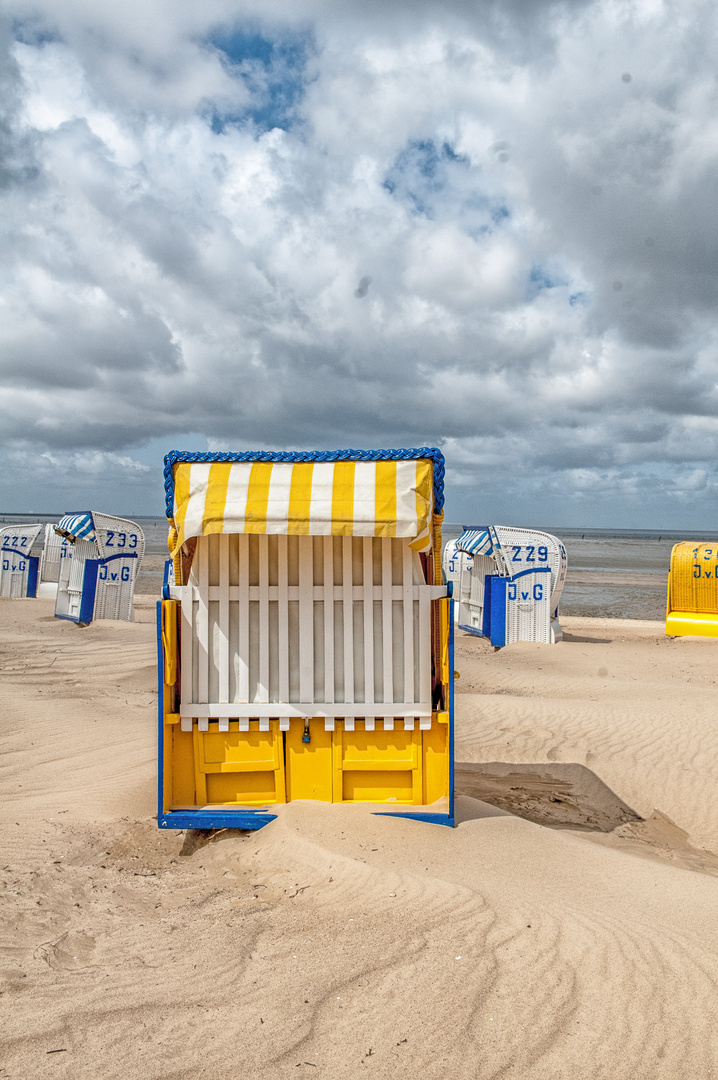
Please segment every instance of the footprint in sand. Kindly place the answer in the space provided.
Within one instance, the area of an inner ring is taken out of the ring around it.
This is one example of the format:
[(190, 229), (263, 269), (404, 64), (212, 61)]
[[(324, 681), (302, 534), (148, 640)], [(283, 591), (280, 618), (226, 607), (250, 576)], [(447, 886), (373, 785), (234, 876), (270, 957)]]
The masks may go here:
[(56, 970), (79, 971), (91, 966), (91, 962), (95, 949), (95, 938), (81, 931), (68, 931), (55, 941), (44, 943), (37, 948), (35, 952), (36, 957), (44, 959), (50, 967)]

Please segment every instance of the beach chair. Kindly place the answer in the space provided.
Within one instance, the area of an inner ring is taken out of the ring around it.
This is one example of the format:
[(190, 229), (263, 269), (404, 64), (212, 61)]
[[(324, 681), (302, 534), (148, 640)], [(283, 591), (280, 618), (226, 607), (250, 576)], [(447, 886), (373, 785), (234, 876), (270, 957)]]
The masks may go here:
[(258, 828), (273, 818), (266, 808), (296, 799), (377, 803), (434, 823), (453, 824), (453, 623), (440, 569), (440, 526), (443, 503), (443, 456), (436, 450), (210, 454), (172, 453), (164, 461), (174, 580), (167, 580), (158, 610), (160, 709), (158, 824), (163, 828)]
[(718, 636), (718, 543), (699, 543), (684, 541), (673, 546), (671, 554), (667, 595), (666, 636)]
[(8, 526), (0, 530), (0, 597), (12, 598), (36, 597), (38, 580), (39, 556), (31, 553), (42, 527), (41, 523)]
[(501, 526), (484, 526), (465, 529), (456, 542), (456, 550), (472, 557), (472, 567), (460, 571), (458, 626), (467, 632), (489, 638), (496, 648), (519, 641), (556, 643), (562, 635), (558, 614), (559, 601), (566, 578), (567, 562), (565, 547), (558, 538), (545, 532)]
[(145, 546), (143, 533), (139, 525), (129, 520), (93, 511), (65, 516), (54, 528), (58, 535), (67, 539), (72, 546), (72, 557), (60, 559), (55, 616), (85, 625), (96, 619), (134, 621), (133, 599), (135, 586)]

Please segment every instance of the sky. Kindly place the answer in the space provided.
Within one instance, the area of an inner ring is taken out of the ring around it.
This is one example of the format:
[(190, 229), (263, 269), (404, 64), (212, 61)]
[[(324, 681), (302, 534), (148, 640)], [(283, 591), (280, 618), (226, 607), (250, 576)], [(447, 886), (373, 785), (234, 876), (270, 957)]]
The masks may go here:
[(709, 530), (718, 522), (718, 7), (713, 0), (395, 0), (202, 0), (122, 0), (3, 0), (0, 29), (0, 511), (93, 509), (132, 515), (163, 513), (162, 457), (169, 450), (440, 446), (447, 459), (447, 520), (510, 524)]

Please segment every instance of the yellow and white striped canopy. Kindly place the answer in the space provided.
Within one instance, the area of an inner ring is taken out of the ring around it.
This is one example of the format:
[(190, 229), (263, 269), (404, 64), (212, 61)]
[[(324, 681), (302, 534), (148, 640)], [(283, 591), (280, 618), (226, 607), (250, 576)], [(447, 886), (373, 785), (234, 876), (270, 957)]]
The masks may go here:
[(397, 461), (296, 463), (264, 462), (177, 463), (174, 467), (175, 494), (173, 523), (168, 543), (173, 556), (188, 538), (219, 533), (241, 533), (395, 537), (411, 539), (414, 550), (425, 551), (430, 549), (433, 502), (433, 463), (426, 459)]

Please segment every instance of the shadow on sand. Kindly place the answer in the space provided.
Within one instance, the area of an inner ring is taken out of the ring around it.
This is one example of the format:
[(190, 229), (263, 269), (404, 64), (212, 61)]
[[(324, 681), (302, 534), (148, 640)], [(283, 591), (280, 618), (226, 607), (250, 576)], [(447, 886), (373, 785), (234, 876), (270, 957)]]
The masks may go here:
[(563, 631), (562, 641), (569, 643), (581, 643), (604, 644), (611, 644), (614, 639), (612, 638), (604, 638), (575, 634), (565, 631)]
[(455, 769), (457, 795), (469, 797), (457, 799), (457, 823), (487, 817), (514, 815), (550, 828), (585, 832), (587, 839), (632, 855), (671, 864), (678, 869), (718, 876), (718, 856), (711, 851), (691, 845), (689, 834), (658, 809), (644, 819), (584, 765), (574, 763), (521, 764), (499, 762), (483, 763), (457, 763)]
[(517, 764), (500, 762), (476, 763), (457, 762), (455, 766), (456, 793), (463, 794), (535, 823), (553, 827), (579, 829), (608, 833), (620, 825), (641, 820), (640, 815), (624, 802), (587, 767), (575, 763)]

